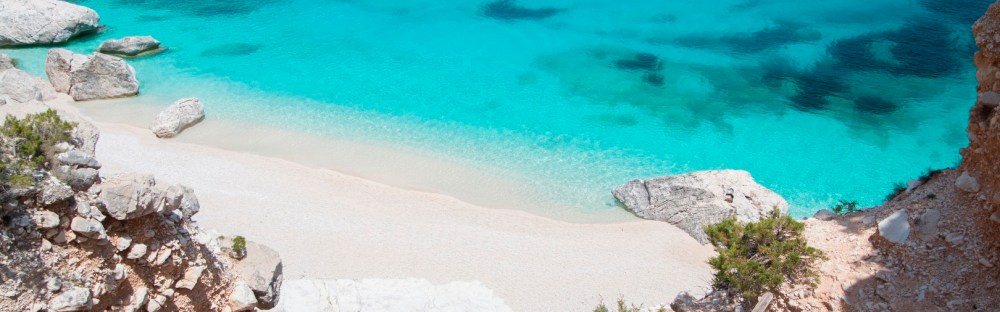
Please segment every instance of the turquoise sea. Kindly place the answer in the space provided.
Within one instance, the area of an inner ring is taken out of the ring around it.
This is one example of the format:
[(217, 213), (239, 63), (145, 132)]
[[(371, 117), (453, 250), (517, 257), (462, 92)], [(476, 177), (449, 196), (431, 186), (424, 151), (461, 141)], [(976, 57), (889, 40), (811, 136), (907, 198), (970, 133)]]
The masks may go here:
[[(327, 1), (307, 0), (89, 0), (76, 2), (99, 11), (105, 32), (75, 41), (65, 48), (88, 54), (103, 40), (131, 35), (153, 35), (170, 49), (164, 54), (131, 60), (142, 84), (140, 104), (162, 107), (181, 97), (198, 96), (206, 103), (209, 119), (251, 123), (335, 139), (385, 144), (521, 181), (532, 194), (506, 194), (521, 190), (491, 189), (498, 196), (519, 196), (574, 206), (585, 214), (618, 209), (609, 190), (630, 179), (708, 169), (733, 168), (749, 170), (758, 181), (790, 200), (793, 214), (802, 218), (841, 199), (879, 205), (895, 185), (920, 176), (926, 169), (956, 166), (967, 140), (964, 130), (975, 93), (971, 24), (991, 2), (986, 0), (863, 0), (821, 1), (761, 0), (673, 1), (546, 0), (468, 1), (415, 0)], [(43, 74), (44, 48), (0, 50), (15, 57), (30, 73)], [(490, 181), (467, 181), (489, 189)]]

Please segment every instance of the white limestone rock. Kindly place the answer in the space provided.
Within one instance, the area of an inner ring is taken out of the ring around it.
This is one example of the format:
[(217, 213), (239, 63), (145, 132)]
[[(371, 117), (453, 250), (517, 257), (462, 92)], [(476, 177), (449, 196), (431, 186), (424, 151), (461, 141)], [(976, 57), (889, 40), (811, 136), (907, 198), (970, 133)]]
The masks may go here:
[(92, 298), (91, 289), (79, 287), (75, 287), (60, 294), (50, 301), (49, 306), (52, 311), (78, 311), (89, 310), (92, 305)]
[(748, 172), (740, 170), (714, 170), (694, 172), (680, 175), (660, 177), (647, 180), (634, 180), (614, 189), (613, 194), (628, 209), (641, 218), (668, 222), (677, 226), (703, 244), (708, 244), (708, 238), (703, 230), (703, 226), (715, 224), (730, 216), (735, 216), (739, 222), (756, 222), (776, 208), (781, 213), (786, 215), (788, 203), (779, 195), (755, 182)]
[(253, 292), (245, 282), (239, 281), (234, 286), (229, 298), (229, 307), (234, 311), (251, 311), (256, 307), (257, 301)]
[(18, 69), (7, 69), (0, 72), (0, 95), (6, 95), (6, 97), (16, 102), (23, 103), (27, 103), (33, 101), (39, 101), (43, 99), (41, 91), (38, 87), (36, 79), (30, 75)]
[(180, 280), (175, 284), (175, 288), (181, 288), (191, 290), (195, 288), (197, 284), (199, 279), (204, 271), (208, 267), (204, 266), (192, 266), (187, 268), (184, 274), (184, 278)]
[(201, 121), (204, 117), (204, 107), (200, 100), (196, 98), (185, 98), (175, 102), (157, 115), (153, 123), (152, 128), (153, 133), (158, 137), (163, 138), (168, 138), (176, 136), (185, 129)]
[(55, 213), (50, 211), (45, 211), (43, 210), (35, 212), (32, 216), (32, 219), (36, 226), (41, 229), (51, 229), (56, 227), (60, 225), (60, 220), (59, 215)]
[(94, 10), (67, 2), (54, 0), (0, 0), (0, 47), (62, 43), (78, 35), (97, 30), (99, 17)]
[(140, 87), (134, 69), (121, 58), (99, 53), (95, 53), (78, 67), (73, 67), (71, 71), (69, 94), (74, 100), (79, 101), (125, 97), (137, 95)]
[(119, 39), (114, 39), (103, 42), (98, 49), (98, 52), (102, 53), (126, 56), (137, 56), (144, 53), (158, 51), (160, 48), (160, 42), (151, 36), (130, 36)]
[(71, 223), (71, 229), (80, 234), (89, 238), (100, 240), (107, 239), (106, 231), (102, 223), (85, 218), (79, 217), (74, 217)]
[(246, 257), (234, 264), (235, 268), (239, 275), (255, 293), (260, 308), (267, 309), (272, 308), (277, 301), (283, 279), (281, 259), (277, 252), (266, 246), (250, 241), (246, 242)]
[(908, 213), (904, 210), (899, 210), (878, 223), (878, 234), (882, 237), (891, 242), (898, 244), (905, 243), (909, 236), (910, 232), (910, 225), (908, 219)]
[(957, 188), (961, 190), (966, 192), (973, 193), (979, 192), (980, 188), (979, 184), (975, 178), (968, 174), (968, 172), (963, 172), (956, 180), (955, 184)]

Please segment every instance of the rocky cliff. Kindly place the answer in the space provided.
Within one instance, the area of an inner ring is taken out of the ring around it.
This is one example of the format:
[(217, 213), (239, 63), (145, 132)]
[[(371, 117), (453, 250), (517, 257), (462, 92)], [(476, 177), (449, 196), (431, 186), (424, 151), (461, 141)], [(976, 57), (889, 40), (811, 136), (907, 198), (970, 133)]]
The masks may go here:
[(977, 90), (979, 94), (978, 100), (970, 111), (968, 133), (970, 143), (968, 147), (962, 150), (963, 159), (960, 169), (966, 172), (975, 182), (969, 187), (991, 212), (990, 218), (995, 222), (1000, 223), (1000, 212), (996, 212), (1000, 204), (1000, 114), (997, 109), (1000, 104), (1000, 5), (995, 4), (972, 26), (976, 42), (980, 49), (975, 55), (975, 63), (977, 67), (977, 79), (979, 83)]

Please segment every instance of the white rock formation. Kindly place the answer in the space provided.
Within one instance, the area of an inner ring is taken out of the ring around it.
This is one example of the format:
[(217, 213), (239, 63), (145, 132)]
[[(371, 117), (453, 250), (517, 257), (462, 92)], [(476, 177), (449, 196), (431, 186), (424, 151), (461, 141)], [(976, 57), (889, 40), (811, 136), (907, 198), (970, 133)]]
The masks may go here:
[(0, 95), (5, 95), (9, 98), (17, 102), (24, 103), (41, 100), (43, 99), (41, 91), (38, 87), (35, 78), (20, 70), (14, 68), (0, 71)]
[(113, 98), (131, 96), (138, 94), (139, 88), (139, 83), (134, 69), (121, 58), (99, 53), (95, 53), (78, 67), (73, 67), (71, 71), (69, 95), (78, 101)]
[(910, 231), (910, 225), (908, 219), (908, 213), (904, 210), (899, 210), (878, 223), (878, 234), (882, 237), (891, 242), (898, 244), (902, 244), (908, 239)]
[(177, 135), (183, 130), (201, 121), (204, 117), (204, 107), (200, 100), (196, 98), (185, 98), (177, 101), (158, 114), (152, 125), (152, 130), (157, 137), (165, 138), (173, 137)]
[(241, 279), (245, 281), (255, 294), (260, 308), (267, 309), (272, 308), (277, 301), (283, 278), (282, 271), (282, 264), (281, 259), (277, 252), (266, 246), (250, 241), (246, 242), (246, 256), (234, 264), (235, 269)]
[(130, 36), (119, 39), (114, 39), (103, 42), (98, 49), (98, 52), (102, 53), (129, 56), (136, 56), (143, 53), (158, 50), (160, 47), (160, 42), (151, 36)]
[(634, 180), (614, 189), (613, 194), (631, 211), (641, 218), (663, 221), (676, 225), (703, 244), (710, 242), (702, 230), (704, 226), (718, 223), (727, 217), (734, 216), (741, 222), (755, 222), (776, 208), (782, 213), (787, 213), (788, 204), (782, 197), (770, 190), (756, 183), (748, 172), (740, 170), (719, 170), (715, 171), (699, 171), (681, 175), (661, 177), (647, 180)]
[(96, 30), (98, 26), (99, 15), (93, 10), (64, 1), (50, 0), (0, 0), (0, 47), (26, 45), (63, 43), (80, 34)]

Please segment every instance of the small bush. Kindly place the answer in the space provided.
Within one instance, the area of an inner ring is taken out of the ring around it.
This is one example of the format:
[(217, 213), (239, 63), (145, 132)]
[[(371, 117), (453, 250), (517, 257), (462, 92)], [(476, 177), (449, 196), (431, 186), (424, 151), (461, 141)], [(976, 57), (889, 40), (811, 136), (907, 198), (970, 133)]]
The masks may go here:
[[(642, 311), (642, 305), (628, 304), (624, 299), (624, 297), (620, 297), (616, 302), (617, 306), (617, 311), (622, 312), (638, 312)], [(602, 299), (602, 302), (592, 311), (597, 312), (610, 312), (611, 310), (604, 304)], [(668, 309), (662, 307), (654, 311), (659, 312), (666, 312)]]
[(233, 251), (236, 255), (240, 255), (239, 258), (243, 258), (241, 257), (246, 254), (246, 241), (244, 237), (240, 236), (236, 236), (232, 239), (233, 247)]
[(833, 212), (837, 214), (852, 213), (858, 210), (858, 201), (852, 201), (840, 200), (837, 205), (831, 208)]
[(27, 187), (34, 185), (34, 179), (31, 178), (34, 171), (47, 168), (55, 153), (53, 146), (60, 142), (68, 142), (71, 138), (71, 132), (77, 123), (63, 121), (53, 109), (41, 113), (28, 115), (24, 119), (19, 119), (9, 116), (5, 119), (0, 131), (0, 149), (3, 153), (4, 163), (0, 168), (0, 180), (4, 189), (12, 187)]
[(817, 276), (813, 269), (815, 261), (825, 258), (822, 251), (808, 246), (803, 236), (804, 224), (799, 222), (775, 209), (766, 217), (755, 223), (739, 224), (733, 216), (718, 224), (706, 227), (706, 233), (720, 255), (709, 259), (709, 264), (717, 271), (713, 280), (713, 288), (717, 290), (728, 291), (741, 297), (752, 305), (761, 294), (768, 291), (775, 291), (786, 280), (795, 283), (815, 283)]

